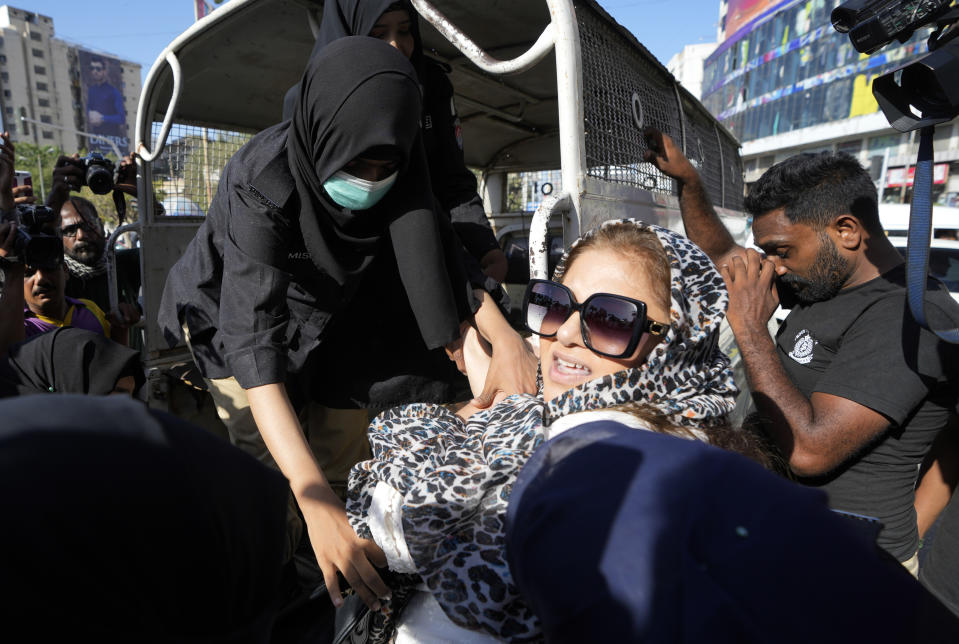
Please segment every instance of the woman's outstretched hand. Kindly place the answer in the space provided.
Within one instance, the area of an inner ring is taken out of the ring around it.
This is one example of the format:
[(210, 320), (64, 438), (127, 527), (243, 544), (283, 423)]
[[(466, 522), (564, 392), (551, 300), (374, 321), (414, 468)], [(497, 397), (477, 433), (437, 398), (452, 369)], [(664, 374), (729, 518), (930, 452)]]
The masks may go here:
[(340, 572), (355, 592), (371, 610), (379, 610), (381, 606), (380, 599), (389, 599), (390, 591), (377, 572), (374, 566), (386, 567), (386, 554), (372, 541), (358, 537), (349, 523), (342, 502), (331, 493), (326, 494), (318, 490), (318, 498), (300, 499), (300, 506), (304, 516), (312, 546), (334, 606), (339, 607), (343, 602), (336, 572)]
[(386, 598), (391, 593), (372, 565), (386, 566), (386, 556), (373, 541), (360, 539), (349, 524), (343, 503), (336, 496), (318, 465), (302, 430), (283, 384), (273, 383), (246, 389), (252, 412), (258, 428), (271, 454), (288, 480), (304, 517), (315, 555), (334, 605), (339, 606), (343, 603), (336, 573), (341, 573), (353, 589), (372, 610), (379, 610), (379, 597)]

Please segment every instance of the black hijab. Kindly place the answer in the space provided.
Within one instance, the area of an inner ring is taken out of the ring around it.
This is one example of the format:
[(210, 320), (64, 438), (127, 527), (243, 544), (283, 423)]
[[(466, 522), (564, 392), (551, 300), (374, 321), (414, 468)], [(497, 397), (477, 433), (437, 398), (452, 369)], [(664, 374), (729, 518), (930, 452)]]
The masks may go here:
[[(389, 10), (406, 10), (410, 18), (410, 29), (414, 39), (414, 49), (410, 60), (419, 75), (423, 60), (422, 43), (416, 11), (408, 0), (328, 0), (324, 5), (322, 20), (312, 53), (311, 58), (315, 57), (324, 47), (339, 39), (351, 36), (368, 36), (381, 15)], [(291, 118), (294, 107), (298, 101), (300, 89), (298, 84), (289, 89), (284, 98), (283, 109), (283, 120)]]
[(325, 4), (320, 31), (317, 37), (313, 52), (313, 56), (327, 45), (341, 38), (352, 36), (368, 36), (382, 14), (391, 10), (404, 10), (409, 14), (411, 32), (414, 39), (414, 50), (410, 60), (418, 71), (423, 57), (421, 36), (416, 12), (409, 0), (328, 0)]
[(0, 615), (5, 641), (186, 642), (267, 642), (276, 610), (284, 545), (285, 507), (289, 489), (284, 478), (219, 437), (123, 396), (45, 395), (0, 400), (0, 514), (5, 522), (0, 534)]
[(0, 359), (0, 398), (38, 393), (61, 393), (107, 395), (113, 391), (119, 378), (134, 375), (137, 391), (145, 380), (137, 351), (116, 343), (100, 334), (81, 329), (65, 327), (42, 334), (11, 347), (7, 355)]
[[(421, 96), (416, 74), (409, 60), (388, 44), (366, 36), (337, 39), (312, 57), (300, 85), (300, 97), (294, 108), (287, 143), (289, 165), (301, 200), (300, 229), (314, 265), (335, 280), (350, 298), (387, 235), (391, 239), (401, 280), (425, 344), (431, 349), (445, 345), (457, 336), (459, 317), (448, 273), (448, 264), (436, 214), (420, 136)], [(322, 187), (326, 180), (368, 149), (386, 147), (399, 154), (399, 178), (381, 202), (367, 211), (354, 212), (334, 204)]]

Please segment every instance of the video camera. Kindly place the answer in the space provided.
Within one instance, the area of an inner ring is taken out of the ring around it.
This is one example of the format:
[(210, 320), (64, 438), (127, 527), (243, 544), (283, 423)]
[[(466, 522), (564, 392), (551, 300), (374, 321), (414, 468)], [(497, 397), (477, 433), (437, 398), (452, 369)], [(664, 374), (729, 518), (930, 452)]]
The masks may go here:
[(930, 54), (874, 80), (873, 93), (886, 117), (895, 129), (905, 132), (949, 121), (959, 115), (959, 42), (952, 41), (958, 33), (955, 28), (959, 19), (959, 9), (952, 8), (953, 0), (850, 0), (835, 8), (831, 15), (832, 24), (837, 31), (848, 34), (852, 44), (860, 53), (871, 54), (894, 41), (906, 42), (917, 29), (935, 24), (936, 28), (928, 42)]
[(848, 33), (853, 46), (861, 53), (872, 54), (896, 39), (904, 43), (910, 38), (916, 29), (925, 25), (949, 10), (952, 0), (851, 0), (835, 8), (831, 14), (831, 20), (834, 27), (839, 33)]
[(953, 0), (850, 0), (835, 8), (830, 17), (837, 31), (848, 34), (854, 47), (862, 53), (870, 54), (897, 39), (905, 43), (918, 28), (936, 24), (928, 42), (930, 53), (873, 81), (873, 94), (890, 124), (901, 133), (920, 129), (913, 195), (911, 202), (906, 262), (907, 302), (916, 322), (950, 343), (959, 344), (959, 328), (936, 330), (929, 326), (924, 310), (925, 288), (929, 273), (929, 249), (932, 231), (932, 196), (935, 125), (947, 122), (959, 115), (959, 32), (959, 8), (953, 7)]
[(113, 162), (105, 158), (100, 154), (94, 152), (80, 158), (77, 162), (84, 171), (84, 184), (88, 186), (94, 194), (107, 194), (114, 189), (115, 181), (115, 166)]
[(14, 247), (17, 258), (22, 264), (41, 268), (54, 268), (62, 261), (63, 253), (62, 240), (56, 229), (58, 218), (57, 214), (50, 207), (35, 205), (18, 205), (15, 209), (7, 212), (0, 212), (0, 223), (14, 222), (18, 225)]

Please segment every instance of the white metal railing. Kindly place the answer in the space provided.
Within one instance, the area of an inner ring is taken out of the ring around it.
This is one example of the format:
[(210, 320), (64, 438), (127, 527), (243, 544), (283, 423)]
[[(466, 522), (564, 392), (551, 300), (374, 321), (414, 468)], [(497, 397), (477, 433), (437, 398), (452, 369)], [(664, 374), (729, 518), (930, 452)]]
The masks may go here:
[[(551, 51), (555, 51), (559, 130), (563, 194), (549, 197), (538, 208), (531, 224), (530, 239), (530, 274), (546, 277), (548, 252), (538, 252), (545, 246), (550, 216), (564, 211), (564, 236), (567, 243), (578, 237), (581, 226), (581, 200), (585, 190), (586, 153), (582, 124), (584, 120), (582, 96), (582, 64), (578, 26), (574, 7), (570, 0), (545, 0), (550, 11), (551, 21), (530, 48), (519, 56), (509, 60), (499, 60), (487, 53), (427, 0), (412, 0), (413, 7), (469, 60), (485, 73), (498, 76), (521, 73), (541, 62)], [(169, 66), (173, 79), (172, 92), (153, 151), (146, 147), (152, 133), (152, 92), (143, 91), (138, 107), (136, 125), (138, 164), (151, 162), (163, 153), (182, 90), (182, 73), (177, 55), (179, 48), (208, 26), (210, 18), (203, 18), (174, 40), (160, 55), (148, 73), (144, 88), (155, 87), (160, 74)], [(236, 0), (216, 10), (217, 18), (222, 19), (224, 13), (241, 10), (256, 0)], [(316, 16), (308, 11), (311, 29), (316, 30)], [(111, 293), (111, 306), (115, 306), (116, 294)]]
[(530, 235), (530, 276), (547, 277), (548, 249), (540, 252), (545, 247), (550, 216), (558, 212), (566, 212), (564, 219), (564, 241), (568, 244), (579, 235), (581, 224), (581, 202), (585, 189), (586, 154), (583, 130), (582, 69), (579, 33), (574, 7), (570, 0), (546, 0), (552, 19), (536, 41), (526, 52), (511, 60), (501, 61), (489, 55), (426, 0), (412, 0), (412, 4), (419, 14), (476, 66), (487, 73), (499, 76), (523, 72), (540, 62), (551, 50), (555, 50), (558, 113), (563, 194), (548, 198), (538, 208), (531, 224)]
[(570, 206), (570, 195), (565, 191), (559, 194), (546, 196), (534, 213), (530, 226), (529, 241), (529, 253), (530, 275), (531, 279), (546, 279), (550, 277), (548, 273), (549, 244), (548, 233), (548, 225), (551, 218), (554, 214), (568, 210)]
[[(233, 0), (196, 22), (168, 45), (160, 54), (150, 70), (143, 84), (137, 111), (135, 135), (138, 139), (135, 146), (139, 164), (141, 159), (146, 162), (152, 162), (163, 150), (182, 90), (182, 75), (177, 52), (199, 34), (217, 23), (229, 14), (244, 10), (257, 0)], [(151, 151), (146, 147), (152, 133), (153, 111), (150, 103), (154, 100), (153, 93), (159, 76), (168, 64), (173, 74), (173, 88), (171, 98), (166, 110), (162, 129), (156, 141), (156, 148)]]
[[(173, 86), (171, 98), (166, 111), (160, 132), (156, 141), (156, 147), (152, 151), (148, 149), (144, 140), (144, 125), (141, 120), (146, 114), (144, 103), (146, 96), (146, 92), (141, 94), (140, 103), (138, 107), (136, 133), (139, 139), (136, 145), (137, 154), (144, 162), (151, 162), (156, 159), (163, 150), (169, 133), (180, 97), (182, 89), (181, 79), (182, 73), (179, 61), (175, 53), (168, 48), (162, 61), (169, 65), (173, 76)], [(159, 60), (151, 69), (146, 83), (151, 83), (153, 75), (158, 73), (162, 65)]]
[(545, 29), (534, 44), (524, 53), (513, 59), (502, 61), (491, 56), (454, 25), (438, 10), (425, 0), (411, 0), (418, 12), (458, 49), (478, 67), (488, 73), (496, 75), (505, 75), (523, 72), (537, 64), (553, 49), (556, 39), (552, 21)]
[[(116, 262), (116, 242), (120, 235), (132, 231), (139, 232), (141, 227), (140, 222), (135, 222), (119, 226), (112, 232), (107, 241), (104, 251), (107, 267), (108, 289), (110, 308), (109, 312), (117, 314), (118, 318), (122, 319), (118, 312), (119, 299)], [(143, 326), (143, 320), (141, 319), (136, 326)]]

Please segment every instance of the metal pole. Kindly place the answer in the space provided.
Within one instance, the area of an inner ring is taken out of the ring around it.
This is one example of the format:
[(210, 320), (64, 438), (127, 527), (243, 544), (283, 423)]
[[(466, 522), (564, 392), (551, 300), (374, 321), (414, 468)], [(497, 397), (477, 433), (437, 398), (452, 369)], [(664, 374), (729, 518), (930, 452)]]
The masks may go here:
[(585, 176), (586, 162), (583, 129), (582, 67), (578, 25), (572, 0), (546, 0), (550, 12), (551, 20), (534, 44), (526, 52), (511, 60), (501, 61), (492, 57), (455, 26), (427, 0), (410, 0), (418, 13), (475, 65), (489, 74), (502, 75), (522, 72), (534, 66), (551, 51), (556, 50), (557, 96), (560, 131), (560, 147), (563, 189), (568, 193), (566, 202), (571, 210), (564, 220), (565, 241), (570, 242), (579, 236), (582, 215), (580, 203), (585, 190)]
[[(104, 254), (107, 266), (108, 282), (107, 281), (110, 306), (110, 312), (118, 312), (119, 297), (117, 279), (116, 258), (116, 244), (121, 234), (131, 231), (135, 231), (139, 232), (141, 228), (140, 222), (125, 224), (117, 227), (109, 237), (105, 245)], [(143, 326), (143, 319), (136, 326)]]
[(202, 138), (203, 160), (203, 181), (207, 200), (205, 210), (209, 210), (209, 207), (212, 202), (212, 187), (209, 178), (209, 165), (208, 142), (208, 135), (207, 128), (203, 127), (201, 131)]
[(725, 178), (726, 172), (725, 161), (725, 157), (723, 153), (723, 141), (717, 124), (714, 124), (714, 131), (716, 135), (719, 154), (720, 172), (720, 178), (721, 192), (720, 197), (723, 207), (726, 207), (725, 201), (726, 185)]
[(586, 156), (585, 152), (582, 59), (578, 26), (573, 2), (569, 0), (548, 0), (552, 23), (556, 25), (557, 33), (555, 48), (557, 80), (557, 94), (560, 137), (562, 188), (568, 198), (562, 201), (569, 209), (564, 219), (564, 244), (568, 247), (590, 223), (583, 221), (582, 198), (586, 191)]
[(531, 223), (529, 237), (529, 253), (530, 277), (536, 279), (549, 279), (548, 264), (549, 250), (548, 235), (549, 221), (555, 213), (569, 210), (571, 205), (569, 192), (563, 191), (562, 193), (545, 197), (535, 212)]
[(40, 203), (44, 203), (46, 195), (45, 194), (45, 187), (43, 177), (42, 156), (42, 152), (38, 147), (37, 155), (38, 173), (40, 184), (40, 195), (39, 199)]

